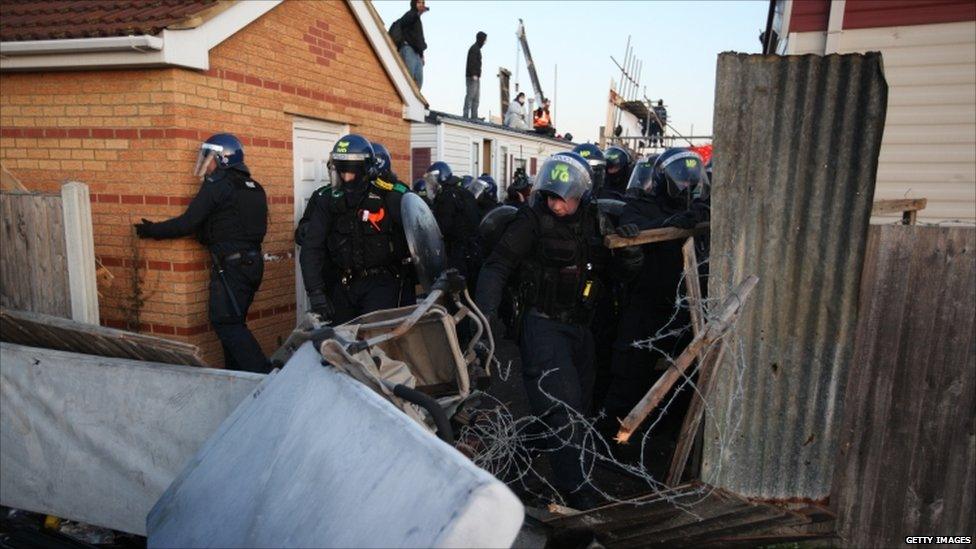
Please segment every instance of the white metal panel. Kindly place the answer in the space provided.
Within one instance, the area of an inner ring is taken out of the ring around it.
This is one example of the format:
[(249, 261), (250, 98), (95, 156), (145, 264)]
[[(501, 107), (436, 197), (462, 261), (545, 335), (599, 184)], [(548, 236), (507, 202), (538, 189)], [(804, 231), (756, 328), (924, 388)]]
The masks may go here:
[(3, 342), (0, 350), (0, 504), (141, 535), (145, 535), (145, 517), (157, 499), (224, 420), (267, 378), (260, 374), (117, 359), (21, 346)]
[[(952, 23), (867, 29), (845, 29), (836, 40), (838, 53), (882, 51), (889, 91), (886, 127), (882, 144), (876, 189), (876, 198), (929, 198), (928, 207), (919, 214), (922, 221), (959, 219), (970, 222), (976, 221), (976, 21)], [(818, 53), (817, 44), (821, 42), (823, 33), (791, 34), (790, 53)]]
[[(314, 191), (329, 182), (329, 171), (327, 165), (330, 152), (339, 137), (348, 133), (348, 126), (339, 124), (301, 118), (296, 118), (293, 123), (293, 127), (294, 221), (295, 226), (304, 213), (309, 199)], [(300, 321), (308, 307), (308, 303), (298, 258), (300, 250), (295, 247), (296, 305), (296, 320)]]

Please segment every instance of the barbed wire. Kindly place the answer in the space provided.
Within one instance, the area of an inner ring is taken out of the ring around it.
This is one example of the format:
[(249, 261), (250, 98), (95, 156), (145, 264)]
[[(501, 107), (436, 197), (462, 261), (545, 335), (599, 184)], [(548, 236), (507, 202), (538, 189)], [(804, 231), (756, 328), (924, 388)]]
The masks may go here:
[[(507, 405), (492, 395), (483, 395), (483, 404), (470, 423), (460, 429), (458, 439), (466, 446), (475, 464), (524, 493), (543, 501), (550, 499), (563, 506), (566, 494), (560, 493), (536, 465), (539, 457), (569, 448), (578, 452), (583, 481), (573, 490), (590, 489), (608, 502), (642, 505), (666, 501), (694, 516), (693, 506), (713, 491), (706, 485), (680, 488), (666, 485), (648, 469), (652, 436), (684, 391), (691, 391), (693, 399), (702, 400), (703, 421), (711, 420), (717, 434), (718, 458), (710, 476), (718, 475), (732, 438), (741, 428), (741, 408), (744, 375), (748, 369), (742, 344), (733, 326), (725, 335), (702, 350), (697, 361), (683, 373), (669, 394), (648, 419), (639, 439), (639, 460), (626, 461), (617, 457), (618, 443), (605, 437), (597, 425), (609, 421), (604, 411), (588, 416), (545, 390), (544, 380), (556, 370), (545, 370), (537, 381), (538, 389), (552, 405), (543, 413), (516, 417)], [(661, 342), (688, 339), (692, 328), (686, 314), (694, 304), (685, 293), (685, 273), (681, 274), (675, 293), (674, 309), (668, 321), (649, 337), (632, 342), (631, 347), (663, 360), (668, 368), (674, 367), (678, 352), (669, 352), (661, 346)], [(728, 401), (724, 403), (722, 422), (714, 421), (717, 411), (696, 381), (701, 366), (712, 353), (717, 353), (723, 344), (726, 348), (721, 368), (731, 369), (721, 375), (732, 378), (732, 386)], [(632, 497), (620, 497), (598, 481), (595, 472), (599, 464), (621, 472), (647, 491)], [(701, 299), (704, 322), (717, 312), (721, 294), (729, 294), (731, 288), (712, 288), (712, 295)], [(562, 412), (570, 419), (565, 426), (553, 430), (543, 418)], [(698, 273), (707, 273), (712, 259), (707, 258), (697, 263)], [(510, 360), (503, 371), (498, 367), (499, 377), (503, 382), (509, 378), (512, 364)], [(724, 265), (733, 265), (730, 257), (723, 257)]]

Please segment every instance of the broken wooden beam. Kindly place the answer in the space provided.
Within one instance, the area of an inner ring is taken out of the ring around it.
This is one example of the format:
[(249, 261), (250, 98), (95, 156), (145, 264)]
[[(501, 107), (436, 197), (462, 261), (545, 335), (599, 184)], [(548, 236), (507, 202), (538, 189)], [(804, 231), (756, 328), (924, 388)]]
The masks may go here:
[(619, 443), (626, 443), (632, 434), (636, 431), (653, 409), (657, 407), (663, 399), (692, 363), (699, 353), (723, 337), (730, 329), (745, 300), (758, 282), (758, 277), (750, 275), (724, 300), (715, 319), (705, 324), (704, 332), (694, 339), (678, 357), (671, 366), (637, 404), (623, 421), (615, 439)]
[(700, 280), (698, 274), (698, 263), (694, 245), (694, 238), (689, 236), (682, 248), (683, 258), (684, 280), (686, 288), (688, 305), (692, 323), (693, 334), (696, 338), (703, 329), (703, 309)]
[(668, 227), (657, 229), (652, 229), (641, 231), (637, 236), (630, 238), (614, 234), (608, 235), (604, 237), (604, 245), (608, 248), (612, 249), (680, 239), (695, 236), (709, 231), (710, 223), (702, 223), (691, 229), (683, 229), (672, 227)]
[(927, 205), (927, 199), (923, 198), (919, 199), (899, 199), (879, 200), (874, 202), (872, 208), (872, 216), (881, 216), (902, 213), (902, 223), (908, 225), (915, 225), (918, 211), (924, 209)]

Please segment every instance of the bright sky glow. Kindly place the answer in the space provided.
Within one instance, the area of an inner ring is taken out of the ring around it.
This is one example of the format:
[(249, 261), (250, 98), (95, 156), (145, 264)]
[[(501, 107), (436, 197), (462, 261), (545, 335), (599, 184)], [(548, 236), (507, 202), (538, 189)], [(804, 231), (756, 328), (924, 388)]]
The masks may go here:
[[(717, 54), (726, 50), (757, 54), (760, 50), (759, 35), (765, 23), (768, 4), (765, 0), (693, 2), (637, 1), (513, 1), (427, 0), (431, 10), (423, 15), (427, 49), (423, 92), (433, 109), (460, 115), (464, 96), (464, 70), (467, 50), (480, 29), (489, 35), (483, 53), (480, 116), (500, 114), (498, 66), (512, 70), (513, 88), (516, 75), (516, 31), (519, 17), (524, 20), (528, 41), (545, 95), (555, 100), (555, 124), (559, 133), (572, 132), (575, 142), (596, 141), (599, 128), (605, 121), (609, 81), (619, 79), (620, 72), (610, 57), (622, 63), (629, 34), (636, 57), (643, 61), (640, 92), (652, 99), (664, 98), (672, 125), (683, 134), (707, 135), (711, 134)], [(409, 9), (409, 0), (380, 0), (373, 3), (387, 27)], [(532, 87), (521, 53), (517, 63), (520, 89), (532, 96)], [(554, 85), (558, 65), (558, 85)]]

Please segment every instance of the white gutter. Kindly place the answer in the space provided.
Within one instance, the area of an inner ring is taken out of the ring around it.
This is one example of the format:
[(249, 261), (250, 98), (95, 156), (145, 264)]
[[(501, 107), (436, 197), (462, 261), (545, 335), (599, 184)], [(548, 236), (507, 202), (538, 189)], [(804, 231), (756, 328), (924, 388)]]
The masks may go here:
[(14, 42), (0, 42), (0, 56), (8, 57), (39, 55), (82, 53), (96, 53), (133, 51), (145, 53), (162, 50), (164, 42), (161, 38), (149, 35), (134, 36), (93, 38), (22, 41)]

